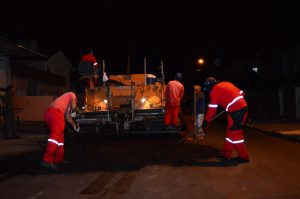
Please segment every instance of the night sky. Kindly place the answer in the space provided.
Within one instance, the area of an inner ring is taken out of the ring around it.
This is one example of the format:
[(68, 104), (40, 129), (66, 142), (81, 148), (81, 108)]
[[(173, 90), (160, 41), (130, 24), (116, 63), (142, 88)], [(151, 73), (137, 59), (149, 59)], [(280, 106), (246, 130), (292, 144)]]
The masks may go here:
[(147, 70), (158, 75), (160, 60), (164, 61), (165, 74), (167, 79), (172, 78), (176, 72), (182, 72), (186, 80), (195, 72), (196, 60), (200, 57), (204, 57), (207, 61), (207, 68), (216, 59), (229, 61), (243, 57), (250, 57), (262, 49), (266, 51), (281, 48), (299, 40), (300, 30), (300, 19), (297, 6), (281, 2), (270, 1), (269, 3), (264, 3), (252, 1), (240, 1), (236, 3), (225, 1), (216, 2), (212, 1), (192, 3), (185, 1), (180, 2), (164, 3), (152, 1), (140, 1), (136, 2), (126, 1), (119, 2), (111, 1), (98, 1), (94, 3), (86, 1), (77, 3), (71, 2), (67, 3), (51, 1), (40, 1), (36, 3), (30, 3), (26, 2), (10, 3), (1, 8), (0, 36), (4, 36), (13, 41), (30, 38), (35, 38), (38, 43), (38, 51), (50, 56), (59, 50), (63, 51), (76, 67), (83, 49), (93, 48), (97, 59), (106, 61), (107, 70), (108, 74), (125, 73), (127, 64), (127, 55), (131, 54), (131, 73), (143, 73), (143, 58), (147, 58)]

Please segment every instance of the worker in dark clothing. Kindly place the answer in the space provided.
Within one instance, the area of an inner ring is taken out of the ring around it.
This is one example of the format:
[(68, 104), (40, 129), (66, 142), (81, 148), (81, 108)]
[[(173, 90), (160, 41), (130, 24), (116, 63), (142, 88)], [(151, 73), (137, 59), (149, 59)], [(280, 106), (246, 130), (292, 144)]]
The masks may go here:
[(92, 66), (98, 67), (99, 65), (96, 60), (95, 55), (94, 57), (94, 52), (91, 50), (89, 50), (88, 53), (82, 55), (84, 56), (81, 57), (81, 61), (85, 61), (90, 62), (94, 65)]
[(17, 139), (21, 138), (16, 132), (16, 121), (14, 116), (13, 107), (12, 95), (11, 91), (11, 87), (10, 86), (5, 89), (0, 89), (6, 93), (0, 97), (1, 105), (1, 111), (3, 116), (4, 126), (4, 139)]
[[(243, 126), (248, 114), (248, 107), (245, 99), (244, 98), (245, 93), (240, 89), (230, 82), (218, 82), (214, 77), (210, 77), (205, 80), (203, 91), (204, 90), (209, 94), (210, 100), (207, 112), (205, 116), (205, 119), (202, 125), (204, 129), (210, 121), (211, 121), (216, 114), (219, 105), (227, 111), (228, 123), (226, 133), (226, 138), (223, 147), (221, 156), (221, 160), (228, 162), (245, 163), (249, 162), (249, 155), (245, 146)], [(235, 158), (231, 158), (233, 150), (237, 150), (238, 156)]]
[(93, 93), (93, 89), (95, 89), (95, 87), (101, 87), (103, 84), (103, 72), (100, 67), (100, 65), (97, 61), (95, 56), (93, 50), (89, 49), (87, 49), (85, 53), (82, 56), (78, 65), (78, 72), (80, 76), (79, 82), (80, 82), (77, 89), (78, 104), (80, 108), (80, 109), (84, 108), (86, 104), (85, 103), (86, 96), (85, 95), (86, 89), (90, 89)]
[[(93, 51), (92, 50), (88, 50), (87, 53), (83, 54), (80, 61), (78, 65), (78, 72), (79, 72), (81, 76), (89, 76), (93, 77), (93, 82), (94, 86), (102, 86), (102, 69), (101, 71), (100, 65), (97, 61)], [(90, 82), (87, 83), (90, 84)]]
[(195, 122), (196, 128), (195, 137), (198, 138), (203, 138), (204, 136), (204, 131), (202, 125), (204, 118), (206, 107), (205, 95), (203, 91), (202, 92), (201, 87), (200, 85), (196, 85), (194, 86), (195, 98), (195, 114)]
[(4, 63), (3, 63), (1, 64), (0, 65), (0, 114), (3, 118), (4, 124), (4, 130), (3, 128), (4, 134), (4, 139), (17, 139), (22, 138), (16, 134), (16, 123), (13, 110), (12, 90), (11, 81), (11, 70), (9, 65)]

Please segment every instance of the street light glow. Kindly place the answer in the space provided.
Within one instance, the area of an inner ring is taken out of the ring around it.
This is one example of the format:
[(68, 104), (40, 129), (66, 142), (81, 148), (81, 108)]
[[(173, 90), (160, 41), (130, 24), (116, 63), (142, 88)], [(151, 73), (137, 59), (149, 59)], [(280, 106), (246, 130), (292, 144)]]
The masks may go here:
[(198, 62), (200, 65), (204, 64), (204, 59), (200, 58), (199, 60), (198, 58)]
[(253, 67), (252, 70), (257, 73), (258, 73), (258, 67)]
[(203, 58), (199, 58), (197, 61), (196, 71), (199, 72), (203, 70), (204, 62), (205, 62)]

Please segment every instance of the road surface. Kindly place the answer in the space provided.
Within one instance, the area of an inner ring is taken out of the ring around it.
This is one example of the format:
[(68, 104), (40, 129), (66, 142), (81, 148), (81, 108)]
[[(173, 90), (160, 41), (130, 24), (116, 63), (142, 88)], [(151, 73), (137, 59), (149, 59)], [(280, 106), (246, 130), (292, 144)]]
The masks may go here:
[[(207, 135), (205, 141), (188, 140), (173, 149), (162, 157), (158, 156), (162, 152), (166, 151), (180, 139), (182, 135), (146, 135), (125, 136), (117, 137), (111, 136), (80, 139), (67, 137), (65, 155), (70, 164), (62, 166), (60, 173), (49, 173), (38, 165), (43, 151), (36, 151), (18, 158), (19, 160), (11, 161), (4, 164), (14, 163), (8, 167), (1, 169), (10, 169), (11, 174), (0, 180), (0, 198), (11, 199), (63, 199), (68, 198), (77, 199), (95, 199), (99, 198), (128, 199), (147, 199), (160, 198), (164, 199), (201, 198), (206, 199), (239, 198), (249, 198), (253, 199), (272, 198), (289, 199), (300, 198), (300, 143), (277, 137), (273, 137), (254, 130), (246, 129), (245, 138), (250, 156), (250, 162), (233, 166), (223, 166), (216, 160), (224, 140), (225, 121), (217, 120), (207, 128)], [(183, 136), (192, 129), (189, 128), (187, 132), (182, 132)], [(21, 160), (25, 164), (20, 164)]]

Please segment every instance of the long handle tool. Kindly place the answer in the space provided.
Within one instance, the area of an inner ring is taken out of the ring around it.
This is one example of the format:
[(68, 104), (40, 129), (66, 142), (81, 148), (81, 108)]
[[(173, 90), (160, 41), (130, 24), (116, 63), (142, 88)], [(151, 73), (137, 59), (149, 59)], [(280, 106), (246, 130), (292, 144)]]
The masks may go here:
[[(182, 143), (189, 137), (192, 135), (196, 134), (194, 133), (196, 132), (192, 131), (190, 132), (185, 136), (180, 139), (166, 150), (163, 152), (161, 152), (156, 156), (161, 157), (162, 157), (167, 154), (171, 151), (176, 147)], [(217, 118), (222, 115), (225, 111), (224, 109), (223, 111), (216, 115), (211, 121), (215, 120)]]

